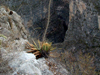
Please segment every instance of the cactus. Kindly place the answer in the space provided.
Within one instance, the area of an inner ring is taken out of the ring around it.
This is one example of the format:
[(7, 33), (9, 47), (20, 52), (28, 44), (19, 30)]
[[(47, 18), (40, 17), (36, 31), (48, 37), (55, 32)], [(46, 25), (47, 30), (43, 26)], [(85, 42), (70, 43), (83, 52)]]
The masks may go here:
[(46, 42), (47, 43), (43, 43), (41, 49), (42, 50), (46, 51), (46, 52), (50, 51), (52, 43), (50, 43), (50, 44)]
[(33, 43), (34, 44), (29, 44), (31, 43), (27, 42), (28, 47), (27, 48), (31, 50), (27, 51), (27, 53), (33, 53), (36, 57), (40, 56), (41, 57), (46, 57), (46, 59), (49, 55), (49, 52), (55, 49), (57, 49), (52, 47), (52, 43), (44, 42), (40, 42), (39, 39), (37, 44), (34, 40)]

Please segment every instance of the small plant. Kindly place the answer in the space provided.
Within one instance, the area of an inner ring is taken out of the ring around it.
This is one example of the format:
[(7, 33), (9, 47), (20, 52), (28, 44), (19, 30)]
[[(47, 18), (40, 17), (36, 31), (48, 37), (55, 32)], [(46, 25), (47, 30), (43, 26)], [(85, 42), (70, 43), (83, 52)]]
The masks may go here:
[(46, 43), (48, 42), (44, 43), (43, 42), (41, 49), (47, 52), (50, 51), (50, 50), (52, 43)]
[(43, 57), (47, 58), (49, 54), (49, 52), (55, 49), (55, 48), (52, 47), (52, 43), (44, 42), (40, 42), (39, 39), (37, 44), (34, 40), (33, 43), (34, 44), (29, 44), (31, 43), (27, 42), (28, 47), (27, 48), (31, 50), (27, 51), (27, 53), (32, 53), (38, 58)]

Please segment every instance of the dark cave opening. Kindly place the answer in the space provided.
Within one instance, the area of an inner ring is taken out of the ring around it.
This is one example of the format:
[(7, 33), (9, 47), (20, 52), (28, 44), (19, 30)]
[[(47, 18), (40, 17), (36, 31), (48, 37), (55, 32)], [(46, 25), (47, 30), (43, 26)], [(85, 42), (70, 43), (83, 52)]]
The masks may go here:
[[(54, 43), (62, 43), (64, 40), (66, 32), (68, 28), (69, 20), (69, 3), (65, 2), (61, 0), (56, 0), (58, 1), (53, 1), (53, 3), (51, 7), (52, 7), (51, 10), (50, 15), (51, 13), (50, 20), (50, 21), (48, 29), (46, 35), (47, 41)], [(36, 21), (37, 22), (34, 22), (33, 26), (31, 28), (31, 32), (35, 32), (33, 33), (35, 34), (31, 33), (32, 38), (33, 37), (35, 37), (41, 41), (42, 41), (43, 37), (43, 36), (47, 22), (47, 14), (46, 17)], [(36, 28), (40, 27), (40, 29), (38, 29)], [(36, 29), (38, 30), (35, 30)]]
[(48, 32), (46, 36), (48, 40), (54, 43), (62, 43), (64, 40), (67, 29), (68, 31), (69, 17), (69, 3), (67, 2), (65, 2), (61, 0), (56, 0), (58, 1), (54, 1), (53, 6), (53, 8), (51, 8), (51, 15), (52, 13), (49, 29), (48, 27)]
[[(58, 16), (57, 17), (55, 20), (53, 19), (54, 20), (50, 23), (51, 27), (48, 28), (48, 32), (46, 36), (49, 41), (52, 41), (52, 43), (60, 43), (64, 41), (65, 36), (66, 32), (68, 29), (68, 24), (66, 24), (66, 21), (62, 18), (64, 17)], [(51, 26), (53, 25), (53, 27)]]
[[(29, 31), (29, 36), (30, 34), (29, 41), (32, 38), (36, 38), (40, 40), (41, 42), (44, 32), (47, 22), (47, 14), (48, 14), (47, 12), (49, 0), (45, 0), (39, 1), (41, 0), (38, 0), (34, 1), (29, 1), (30, 4), (29, 5), (26, 1), (27, 5), (22, 4), (23, 6), (16, 12), (22, 16), (25, 21), (25, 26), (28, 31)], [(65, 35), (68, 28), (69, 18), (69, 5), (68, 1), (70, 0), (52, 0), (51, 6), (51, 10), (50, 14), (51, 14), (50, 20), (50, 24), (48, 28), (48, 30), (46, 36), (47, 40), (53, 43), (60, 43), (64, 41)], [(10, 7), (9, 4), (7, 4), (9, 1), (5, 4), (5, 3), (1, 1), (3, 4), (8, 6), (14, 10), (16, 11), (16, 9), (17, 9), (15, 4), (16, 2), (18, 7), (20, 5), (20, 1), (13, 1), (12, 0), (13, 4), (12, 3)], [(13, 14), (11, 11), (9, 14)], [(45, 8), (45, 12), (44, 10)], [(15, 7), (12, 7), (13, 6)], [(34, 6), (36, 7), (33, 7)]]

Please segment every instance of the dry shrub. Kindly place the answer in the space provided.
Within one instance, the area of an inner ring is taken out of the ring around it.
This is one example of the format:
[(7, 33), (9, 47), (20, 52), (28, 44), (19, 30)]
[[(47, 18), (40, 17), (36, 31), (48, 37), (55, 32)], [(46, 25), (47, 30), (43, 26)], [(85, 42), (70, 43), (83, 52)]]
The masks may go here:
[(79, 52), (79, 55), (76, 55), (70, 52), (64, 52), (66, 53), (62, 53), (62, 56), (60, 60), (66, 65), (67, 70), (69, 70), (70, 75), (97, 75), (95, 71), (94, 60), (94, 56), (92, 56), (88, 54), (84, 54), (81, 52)]

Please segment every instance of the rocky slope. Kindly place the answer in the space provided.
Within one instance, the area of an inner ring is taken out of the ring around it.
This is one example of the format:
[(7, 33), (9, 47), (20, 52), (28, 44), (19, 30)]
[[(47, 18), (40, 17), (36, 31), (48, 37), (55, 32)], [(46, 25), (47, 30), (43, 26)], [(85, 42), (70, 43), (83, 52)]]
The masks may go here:
[[(8, 8), (4, 6), (0, 6), (0, 75), (55, 75), (55, 74), (59, 75), (63, 74), (61, 75), (67, 75), (68, 73), (68, 72), (61, 64), (57, 65), (59, 64), (54, 60), (55, 59), (49, 58), (47, 62), (45, 58), (41, 58), (37, 60), (34, 54), (32, 54), (26, 53), (27, 49), (26, 48), (26, 42), (28, 42), (28, 38), (27, 31), (24, 26), (21, 18), (16, 12), (11, 10)], [(51, 71), (50, 68), (53, 68)], [(53, 70), (54, 69), (56, 70)]]
[[(77, 56), (79, 51), (81, 51), (84, 53), (89, 53), (94, 56), (95, 56), (95, 60), (96, 70), (100, 70), (100, 51), (99, 53), (100, 47), (100, 9), (100, 0), (64, 0), (52, 0), (51, 7), (51, 16), (50, 25), (48, 31), (46, 35), (48, 39), (54, 43), (65, 42), (59, 45), (62, 45), (59, 47), (63, 47), (67, 52), (67, 50), (72, 52), (76, 54), (76, 58)], [(49, 1), (45, 0), (31, 0), (33, 1), (25, 0), (1, 0), (0, 4), (1, 3), (3, 3), (3, 4), (8, 6), (16, 11), (22, 16), (25, 21), (24, 23), (27, 30), (29, 30), (31, 36), (34, 37), (39, 38), (37, 39), (42, 39), (43, 31), (44, 33), (45, 26), (47, 22), (47, 18), (48, 6)], [(67, 28), (69, 30), (66, 32)]]

